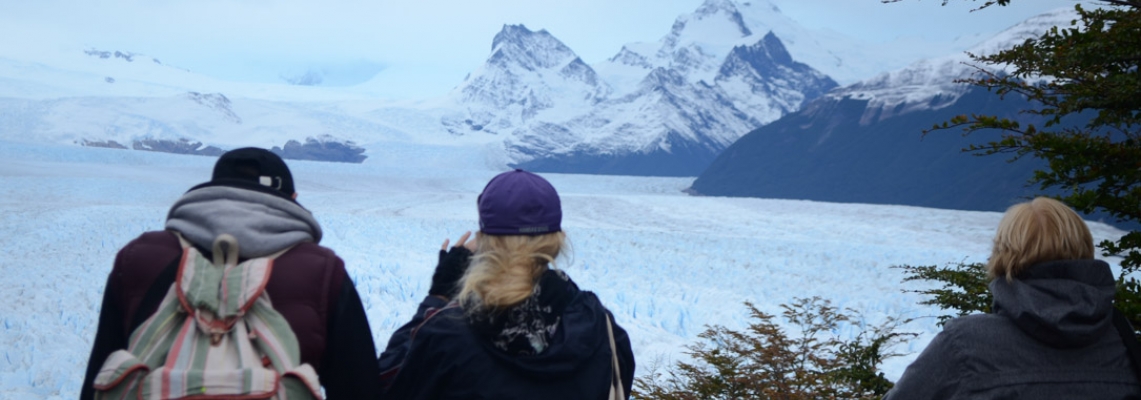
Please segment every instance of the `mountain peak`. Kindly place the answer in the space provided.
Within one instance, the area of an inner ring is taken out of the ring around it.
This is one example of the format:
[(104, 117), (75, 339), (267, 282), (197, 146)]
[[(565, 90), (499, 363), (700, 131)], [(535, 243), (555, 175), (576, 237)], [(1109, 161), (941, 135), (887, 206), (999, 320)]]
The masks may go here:
[(703, 36), (709, 33), (703, 33), (711, 30), (709, 24), (714, 24), (719, 27), (712, 29), (712, 32), (730, 30), (737, 37), (751, 36), (752, 32), (747, 26), (737, 5), (733, 0), (707, 0), (696, 10), (690, 14), (679, 17), (675, 22), (666, 43), (677, 41), (679, 37), (687, 35), (686, 31), (697, 31), (696, 35)]
[[(778, 37), (770, 31), (762, 38), (753, 44), (736, 46), (730, 53), (721, 67), (715, 80), (742, 109), (762, 123), (768, 123), (788, 113), (798, 110), (807, 101), (822, 95), (837, 86), (836, 82), (826, 75), (803, 63), (794, 60)], [(769, 93), (770, 102), (758, 102), (754, 100), (759, 93)]]
[(597, 77), (596, 72), (563, 43), (545, 30), (532, 31), (522, 25), (505, 25), (493, 40), (492, 52), (485, 64), (469, 75), (461, 85), (454, 89), (451, 95), (464, 111), (444, 117), (440, 120), (451, 133), (458, 135), (471, 131), (481, 131), (487, 133), (509, 132), (542, 114), (564, 114), (592, 106), (606, 97), (611, 89)]
[(524, 43), (530, 41), (555, 39), (545, 30), (533, 31), (529, 29), (524, 25), (520, 24), (517, 25), (505, 24), (499, 33), (497, 33), (492, 42), (492, 51), (503, 45)]
[(707, 0), (693, 13), (696, 15), (709, 15), (724, 11), (730, 13), (734, 13), (738, 12), (736, 3), (732, 0)]
[(503, 29), (493, 38), (492, 53), (489, 63), (501, 65), (512, 64), (519, 65), (528, 70), (558, 67), (578, 58), (572, 50), (559, 40), (545, 30), (532, 31), (521, 25), (504, 25)]
[(767, 0), (751, 0), (740, 2), (733, 0), (707, 0), (696, 10), (695, 14), (702, 14), (715, 13), (719, 11), (740, 12), (746, 9), (762, 10), (778, 14), (782, 14), (782, 12), (778, 7)]
[(752, 45), (742, 45), (734, 47), (727, 58), (720, 71), (720, 75), (726, 75), (739, 68), (743, 65), (750, 65), (751, 69), (766, 74), (771, 74), (780, 66), (790, 67), (795, 66), (808, 67), (794, 61), (779, 38), (770, 31), (759, 41)]
[(771, 56), (775, 61), (788, 64), (793, 62), (790, 55), (780, 39), (770, 30), (759, 43)]

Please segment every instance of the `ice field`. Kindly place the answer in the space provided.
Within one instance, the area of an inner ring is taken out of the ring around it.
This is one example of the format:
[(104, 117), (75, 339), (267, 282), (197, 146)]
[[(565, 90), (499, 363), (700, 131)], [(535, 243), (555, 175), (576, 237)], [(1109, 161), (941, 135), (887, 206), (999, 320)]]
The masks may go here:
[[(595, 291), (632, 337), (639, 372), (674, 362), (708, 323), (740, 328), (747, 322), (746, 299), (772, 314), (795, 297), (822, 296), (836, 305), (861, 310), (868, 324), (881, 321), (887, 316), (920, 317), (905, 327), (922, 335), (897, 350), (911, 355), (891, 360), (885, 370), (893, 381), (938, 330), (930, 307), (916, 305), (920, 297), (902, 290), (919, 288), (920, 283), (901, 284), (902, 274), (891, 266), (984, 261), (1000, 213), (952, 211), (911, 207), (689, 196), (681, 192), (693, 179), (544, 174), (561, 193), (564, 210), (563, 226), (572, 244), (572, 256), (560, 264), (583, 289)], [(96, 326), (103, 286), (117, 249), (144, 231), (162, 229), (168, 207), (189, 187), (208, 180), (215, 158), (119, 150), (0, 142), (0, 353), (0, 399), (74, 399), (78, 394)], [(364, 165), (290, 161), (302, 205), (313, 211), (326, 232), (322, 244), (335, 250), (344, 260), (363, 299), (378, 348), (408, 319), (427, 290), (440, 243), (477, 228), (476, 195), (498, 170), (488, 167), (480, 152), (454, 147), (391, 143), (372, 147)], [(1123, 232), (1103, 224), (1090, 223), (1096, 240), (1119, 237)]]

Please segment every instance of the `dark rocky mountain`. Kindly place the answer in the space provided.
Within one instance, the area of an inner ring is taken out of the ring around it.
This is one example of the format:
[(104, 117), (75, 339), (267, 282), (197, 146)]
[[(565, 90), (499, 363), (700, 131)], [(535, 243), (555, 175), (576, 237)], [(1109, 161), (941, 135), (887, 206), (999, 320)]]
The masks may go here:
[(909, 205), (953, 209), (999, 211), (1037, 192), (1025, 184), (1042, 162), (1027, 157), (1012, 163), (1004, 156), (977, 157), (960, 151), (971, 143), (980, 144), (998, 138), (999, 132), (981, 132), (965, 137), (955, 130), (934, 131), (924, 136), (923, 131), (956, 115), (976, 113), (991, 114), (1034, 122), (1017, 112), (1028, 105), (1026, 101), (1009, 97), (1005, 101), (984, 90), (969, 90), (950, 106), (912, 112), (881, 119), (873, 115), (870, 123), (862, 123), (867, 113), (884, 114), (893, 110), (869, 110), (869, 100), (850, 98), (822, 98), (808, 105), (803, 110), (747, 134), (727, 149), (695, 181), (690, 190), (700, 195), (802, 199), (822, 201)]
[(338, 162), (361, 163), (368, 157), (362, 153), (366, 151), (351, 141), (341, 141), (330, 138), (324, 138), (320, 140), (313, 138), (307, 138), (304, 144), (296, 140), (289, 140), (283, 147), (273, 146), (271, 151), (286, 159)]

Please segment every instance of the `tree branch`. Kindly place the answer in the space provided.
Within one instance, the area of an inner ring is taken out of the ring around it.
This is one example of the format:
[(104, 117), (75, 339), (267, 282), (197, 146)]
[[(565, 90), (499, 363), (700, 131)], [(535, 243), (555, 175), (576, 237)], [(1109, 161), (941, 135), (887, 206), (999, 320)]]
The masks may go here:
[(1099, 1), (1113, 5), (1129, 7), (1141, 8), (1141, 0), (1101, 0)]

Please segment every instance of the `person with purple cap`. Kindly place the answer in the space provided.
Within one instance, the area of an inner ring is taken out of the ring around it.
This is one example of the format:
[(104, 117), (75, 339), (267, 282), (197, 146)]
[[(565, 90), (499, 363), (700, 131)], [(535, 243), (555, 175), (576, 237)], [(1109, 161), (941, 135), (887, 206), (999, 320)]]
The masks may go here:
[(272, 299), (273, 308), (284, 317), (297, 339), (301, 362), (312, 366), (316, 371), (327, 400), (377, 398), (380, 388), (376, 381), (375, 345), (362, 303), (341, 259), (331, 250), (318, 244), (322, 237), (322, 229), (310, 211), (299, 205), (291, 171), (279, 156), (265, 149), (251, 147), (232, 150), (220, 156), (215, 164), (211, 181), (192, 187), (169, 209), (164, 230), (143, 233), (119, 251), (104, 290), (98, 325), (80, 397), (87, 400), (95, 397), (94, 382), (107, 357), (116, 350), (127, 349), (129, 336), (156, 310), (176, 278), (184, 251), (180, 236), (207, 256), (215, 239), (224, 234), (234, 236), (239, 245), (238, 256), (240, 260), (262, 257), (286, 250), (273, 260), (272, 272), (263, 291)]
[(600, 399), (627, 398), (632, 385), (635, 363), (628, 335), (593, 293), (581, 289), (554, 264), (566, 248), (566, 236), (561, 227), (562, 213), (559, 195), (550, 183), (538, 175), (520, 169), (500, 174), (489, 182), (477, 199), (480, 229), (471, 242), (469, 232), (461, 236), (455, 246), (448, 248), (449, 240), (444, 241), (428, 293), (412, 320), (396, 331), (378, 360), (386, 399)]

